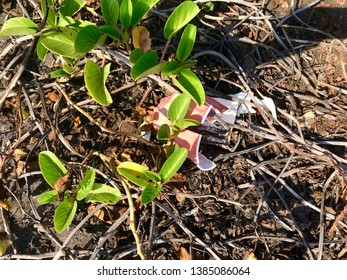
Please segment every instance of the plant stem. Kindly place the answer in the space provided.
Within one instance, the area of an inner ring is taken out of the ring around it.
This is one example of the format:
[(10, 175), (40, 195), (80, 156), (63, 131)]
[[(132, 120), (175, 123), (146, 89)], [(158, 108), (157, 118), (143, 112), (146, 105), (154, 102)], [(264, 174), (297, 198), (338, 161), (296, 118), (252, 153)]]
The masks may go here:
[(142, 260), (145, 260), (146, 258), (143, 252), (141, 247), (140, 240), (139, 236), (136, 230), (135, 208), (132, 198), (128, 182), (124, 179), (123, 180), (123, 177), (121, 181), (124, 188), (125, 189), (128, 200), (130, 212), (130, 229), (132, 230), (133, 236), (134, 236), (137, 248), (137, 251)]
[(171, 41), (172, 40), (168, 40), (166, 43), (166, 44), (163, 50), (162, 55), (160, 59), (159, 64), (163, 62), (165, 55), (169, 46), (169, 44)]

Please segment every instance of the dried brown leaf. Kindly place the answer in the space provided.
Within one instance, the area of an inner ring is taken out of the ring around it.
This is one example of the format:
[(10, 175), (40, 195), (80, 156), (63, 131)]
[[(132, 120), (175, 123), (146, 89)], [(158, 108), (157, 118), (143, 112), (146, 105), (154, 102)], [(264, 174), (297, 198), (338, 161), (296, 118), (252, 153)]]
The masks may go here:
[(70, 172), (67, 172), (65, 175), (57, 179), (58, 180), (54, 183), (53, 187), (61, 194), (65, 191), (66, 188), (70, 178)]
[(16, 172), (17, 176), (21, 175), (23, 172), (23, 170), (25, 166), (26, 162), (24, 161), (19, 160), (17, 163)]
[(31, 137), (29, 141), (29, 144), (35, 144), (36, 143), (38, 139), (35, 137)]
[(15, 149), (12, 154), (12, 155), (14, 158), (17, 163), (21, 158), (22, 158), (26, 156), (27, 156), (27, 152), (22, 149)]
[(58, 102), (59, 97), (57, 93), (54, 91), (47, 93), (45, 96), (47, 103), (47, 104), (51, 104), (56, 102), (57, 100)]
[(151, 42), (150, 33), (147, 29), (146, 27), (142, 26), (137, 26), (139, 27), (135, 27), (132, 31), (132, 41), (134, 48), (139, 48), (146, 52), (151, 48)]
[[(111, 224), (125, 213), (128, 207), (116, 205), (107, 205), (107, 206), (101, 209), (97, 210), (94, 214), (95, 217), (106, 223), (111, 225)], [(89, 213), (93, 211), (96, 206), (96, 204), (92, 204), (88, 207), (87, 212)]]

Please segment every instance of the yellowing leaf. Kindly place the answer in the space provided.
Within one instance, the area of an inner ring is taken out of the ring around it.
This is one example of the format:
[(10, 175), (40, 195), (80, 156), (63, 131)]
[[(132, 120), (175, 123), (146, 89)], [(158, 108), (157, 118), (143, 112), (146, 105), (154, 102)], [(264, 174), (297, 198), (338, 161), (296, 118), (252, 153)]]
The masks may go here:
[(148, 184), (149, 180), (145, 174), (144, 172), (149, 169), (148, 168), (139, 164), (131, 162), (122, 162), (122, 163), (118, 165), (117, 170), (121, 175), (131, 182), (141, 187), (145, 188)]
[(12, 202), (9, 200), (0, 200), (0, 207), (4, 208), (5, 210), (9, 211), (13, 206)]
[(135, 49), (138, 48), (142, 49), (145, 53), (146, 52), (151, 48), (151, 42), (150, 33), (147, 29), (146, 27), (142, 26), (137, 26), (139, 27), (135, 27), (132, 31), (132, 42)]
[(3, 239), (1, 240), (0, 241), (0, 256), (3, 256), (5, 254), (6, 250), (10, 244), (9, 240), (7, 239)]

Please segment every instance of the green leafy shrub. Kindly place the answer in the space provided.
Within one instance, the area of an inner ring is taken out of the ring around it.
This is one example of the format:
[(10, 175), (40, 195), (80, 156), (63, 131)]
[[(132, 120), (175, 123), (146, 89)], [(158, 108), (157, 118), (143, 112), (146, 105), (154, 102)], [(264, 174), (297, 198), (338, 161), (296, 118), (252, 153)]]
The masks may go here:
[(96, 183), (95, 180), (96, 175), (94, 169), (89, 169), (77, 186), (75, 186), (71, 189), (68, 188), (68, 183), (70, 175), (68, 171), (55, 154), (49, 151), (44, 151), (39, 154), (39, 163), (42, 174), (45, 180), (53, 189), (40, 195), (37, 202), (41, 205), (49, 203), (57, 203), (58, 205), (55, 211), (54, 220), (54, 226), (57, 232), (62, 232), (70, 225), (76, 213), (79, 201), (85, 200), (86, 203), (94, 202), (108, 204), (115, 204), (121, 199), (121, 194), (119, 190), (104, 184)]
[[(61, 70), (52, 72), (51, 78), (67, 77), (75, 72), (69, 71), (65, 68), (74, 68), (74, 64), (99, 44), (103, 43), (107, 36), (129, 47), (130, 32), (159, 0), (148, 1), (144, 0), (133, 1), (129, 0), (116, 1), (112, 0), (101, 0), (101, 10), (105, 24), (98, 27), (91, 22), (72, 18), (86, 3), (82, 0), (70, 1), (66, 0), (62, 2), (57, 14), (50, 8), (54, 6), (54, 0), (47, 0), (48, 8), (45, 1), (41, 0), (42, 12), (48, 11), (47, 23), (40, 37), (37, 47), (37, 54), (40, 59), (45, 59), (48, 51), (62, 56), (67, 63)], [(179, 5), (169, 17), (164, 27), (164, 35), (168, 44), (179, 31), (184, 28), (176, 53), (176, 59), (169, 62), (161, 61), (156, 51), (151, 50), (145, 53), (135, 49), (130, 54), (130, 59), (134, 64), (131, 71), (131, 76), (135, 80), (148, 75), (162, 73), (162, 77), (170, 77), (175, 85), (182, 91), (191, 95), (198, 105), (204, 104), (204, 90), (199, 79), (189, 68), (196, 63), (188, 59), (195, 43), (196, 31), (196, 26), (188, 24), (200, 11), (199, 7), (192, 1), (185, 1)], [(96, 71), (96, 64), (90, 64), (84, 69), (85, 81), (89, 92), (96, 102), (104, 106), (111, 104), (112, 100), (104, 84), (107, 78), (105, 68)], [(0, 37), (26, 35), (31, 35), (37, 33), (38, 27), (32, 20), (18, 17), (10, 19), (4, 24), (0, 32)], [(102, 82), (97, 84), (103, 89), (99, 91), (90, 85), (96, 81), (94, 77), (95, 72)], [(165, 55), (166, 48), (161, 56)]]
[(169, 156), (158, 173), (151, 171), (146, 167), (136, 163), (130, 162), (123, 162), (117, 167), (117, 171), (125, 178), (138, 186), (143, 188), (141, 199), (142, 204), (147, 204), (155, 199), (162, 189), (162, 185), (166, 183), (170, 180), (183, 164), (188, 154), (188, 150), (185, 148), (179, 148)]
[[(190, 23), (200, 12), (199, 6), (192, 1), (183, 1), (169, 16), (164, 27), (163, 36), (166, 40), (166, 46), (160, 55), (154, 50), (137, 48), (133, 49), (130, 44), (131, 33), (147, 13), (157, 4), (160, 0), (101, 0), (101, 10), (104, 24), (100, 26), (88, 21), (74, 19), (75, 14), (85, 6), (85, 0), (62, 0), (59, 10), (55, 11), (55, 0), (41, 0), (41, 6), (43, 13), (47, 15), (46, 25), (40, 34), (36, 49), (39, 59), (44, 60), (48, 52), (61, 56), (64, 63), (61, 68), (50, 73), (52, 78), (69, 77), (81, 70), (75, 64), (98, 45), (103, 44), (108, 37), (122, 44), (129, 50), (129, 59), (132, 64), (131, 76), (135, 81), (150, 74), (160, 74), (162, 78), (169, 78), (177, 88), (184, 93), (177, 97), (170, 106), (168, 114), (171, 124), (161, 126), (157, 135), (158, 139), (171, 141), (180, 131), (190, 126), (198, 125), (196, 121), (185, 118), (191, 99), (201, 106), (205, 100), (205, 92), (200, 80), (191, 69), (196, 62), (189, 59), (195, 43), (197, 31), (196, 26)], [(89, 169), (85, 174), (79, 185), (69, 190), (59, 187), (59, 184), (65, 185), (70, 173), (56, 156), (48, 151), (40, 153), (39, 158), (40, 167), (44, 178), (53, 189), (39, 196), (39, 204), (54, 203), (59, 204), (55, 211), (54, 222), (55, 227), (58, 232), (65, 230), (72, 221), (78, 206), (78, 201), (106, 203), (116, 204), (120, 197), (119, 191), (106, 185), (95, 183), (95, 170)], [(160, 193), (163, 184), (167, 182), (182, 165), (187, 156), (187, 149), (179, 148), (170, 155), (158, 174), (136, 163), (128, 162), (120, 164), (117, 169), (122, 176), (137, 185), (143, 188), (142, 199), (143, 204), (150, 202)], [(106, 83), (110, 70), (110, 64), (101, 67), (91, 60), (87, 60), (84, 69), (84, 80), (88, 91), (94, 100), (104, 107), (112, 104), (112, 98), (106, 87)], [(24, 18), (12, 18), (5, 22), (0, 32), (0, 38), (11, 36), (36, 35), (39, 26), (31, 20)], [(164, 61), (170, 42), (182, 31), (177, 49), (169, 61)]]

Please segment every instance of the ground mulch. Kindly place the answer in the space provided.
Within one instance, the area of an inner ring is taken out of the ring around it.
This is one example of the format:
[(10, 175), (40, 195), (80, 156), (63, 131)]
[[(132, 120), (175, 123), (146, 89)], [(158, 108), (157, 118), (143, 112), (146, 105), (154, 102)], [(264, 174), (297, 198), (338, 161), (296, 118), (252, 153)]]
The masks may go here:
[[(143, 206), (139, 201), (140, 190), (135, 187), (131, 189), (135, 205), (136, 224), (141, 246), (147, 259), (260, 259), (265, 260), (346, 259), (347, 209), (347, 153), (347, 0), (323, 1), (256, 0), (251, 1), (216, 1), (213, 10), (204, 7), (193, 23), (198, 26), (198, 37), (192, 53), (197, 62), (194, 70), (202, 81), (207, 95), (228, 98), (228, 94), (244, 92), (258, 98), (270, 97), (276, 105), (277, 120), (265, 107), (257, 106), (256, 113), (240, 115), (230, 129), (230, 141), (221, 145), (204, 143), (200, 151), (218, 165), (211, 171), (202, 171), (188, 160), (154, 202)], [(73, 102), (89, 113), (96, 122), (92, 122), (68, 103), (50, 77), (50, 72), (60, 67), (58, 58), (52, 54), (43, 63), (32, 53), (23, 73), (11, 91), (0, 112), (0, 201), (11, 201), (13, 205), (8, 211), (1, 206), (0, 241), (9, 238), (12, 242), (0, 259), (139, 259), (135, 240), (129, 225), (129, 207), (126, 196), (116, 205), (104, 207), (82, 203), (70, 227), (62, 233), (56, 233), (53, 225), (54, 205), (38, 205), (36, 197), (50, 188), (44, 181), (38, 167), (38, 155), (40, 151), (51, 150), (76, 172), (72, 184), (76, 184), (86, 166), (96, 168), (98, 181), (115, 185), (125, 194), (121, 183), (106, 166), (105, 162), (96, 156), (87, 157), (91, 151), (96, 151), (119, 161), (131, 160), (157, 170), (164, 158), (160, 145), (152, 134), (151, 145), (139, 140), (139, 127), (151, 114), (161, 99), (172, 93), (149, 77), (135, 83), (130, 76), (130, 68), (103, 50), (97, 49), (88, 54), (87, 58), (111, 62), (111, 72), (106, 84), (115, 102), (105, 108), (93, 101), (88, 94), (81, 75), (60, 83)], [(15, 77), (31, 42), (11, 38), (0, 40), (0, 96)], [(180, 1), (161, 1), (142, 23), (151, 33), (153, 50), (163, 50), (165, 43), (162, 35), (165, 18)], [(23, 1), (0, 2), (0, 25), (7, 17), (29, 15), (34, 22), (40, 23), (37, 1)], [(89, 20), (99, 20), (83, 8), (77, 16)], [(127, 55), (117, 44), (109, 44), (108, 49)], [(89, 6), (100, 12), (99, 1), (87, 1)], [(105, 127), (127, 133), (111, 133), (100, 128)], [(179, 41), (172, 40), (172, 51)]]

